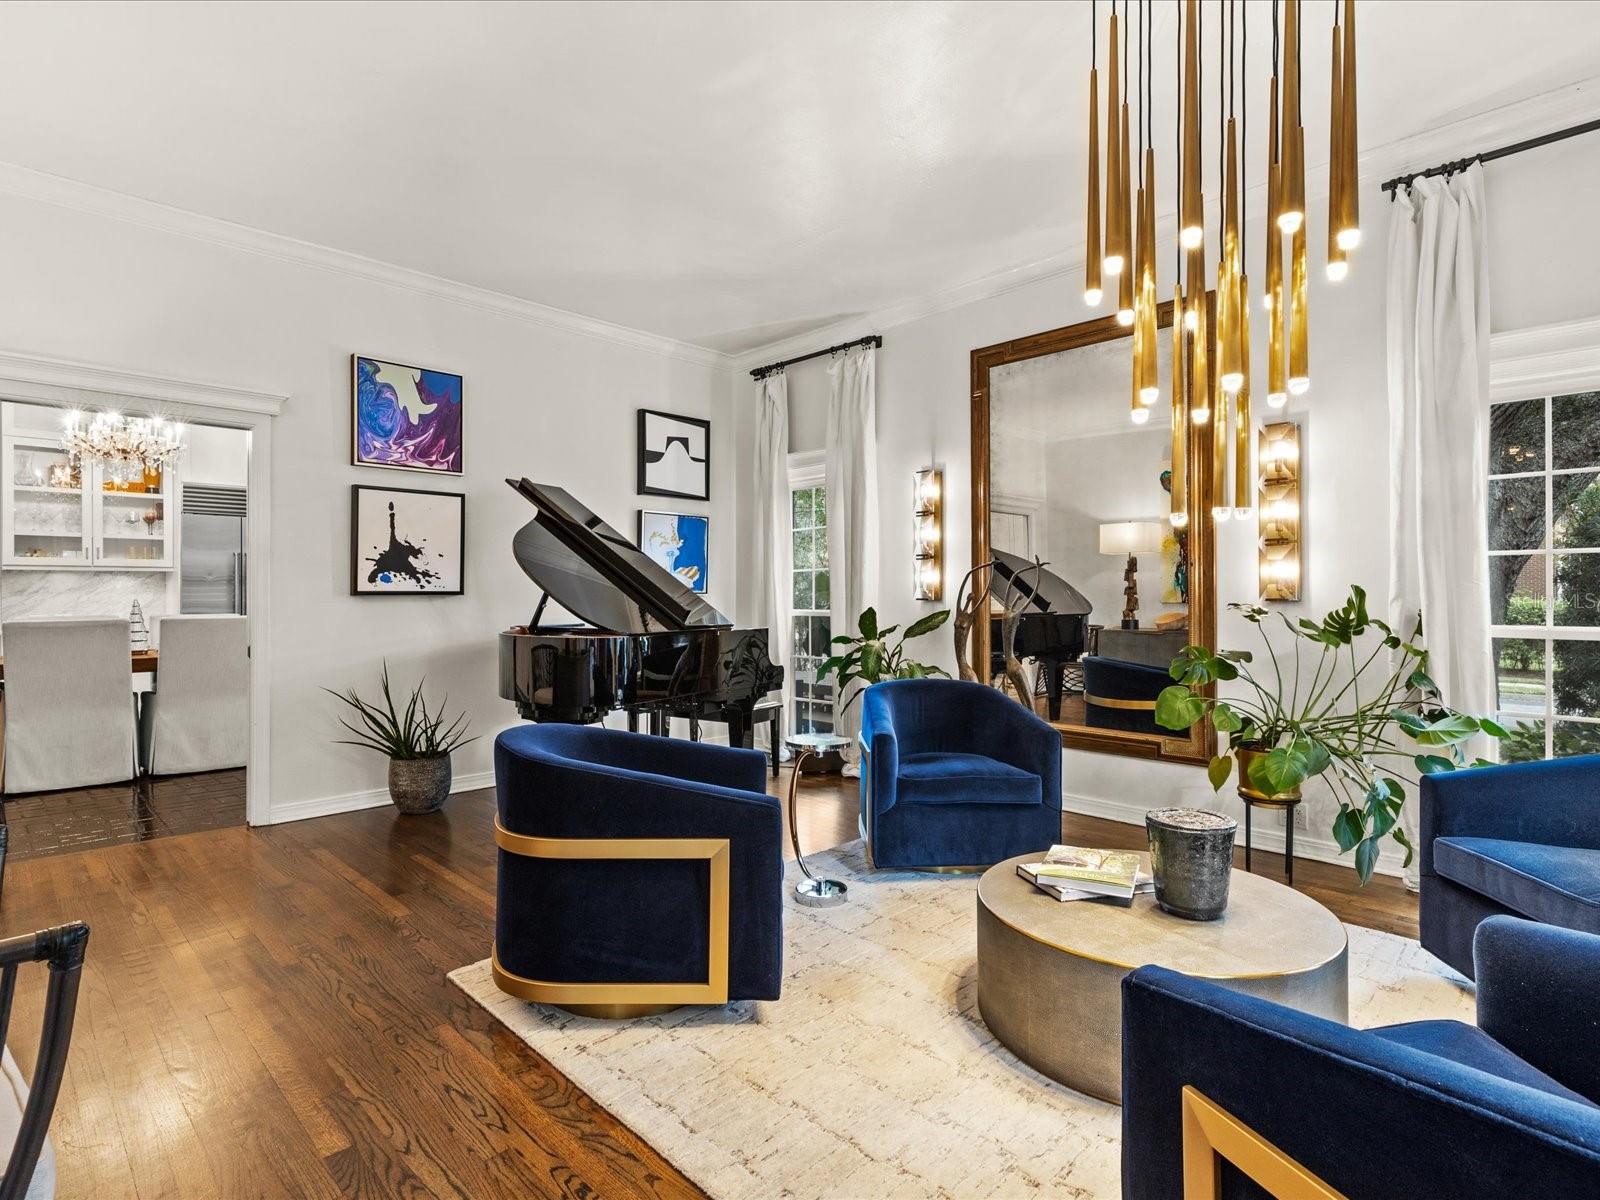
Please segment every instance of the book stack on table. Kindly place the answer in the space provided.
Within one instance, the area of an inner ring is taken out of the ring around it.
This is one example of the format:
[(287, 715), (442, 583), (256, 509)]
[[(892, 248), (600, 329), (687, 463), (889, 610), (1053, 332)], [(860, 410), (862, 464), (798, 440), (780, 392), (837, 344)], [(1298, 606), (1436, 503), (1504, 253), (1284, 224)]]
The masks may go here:
[(1154, 890), (1154, 879), (1140, 868), (1140, 856), (1135, 852), (1055, 845), (1040, 862), (1018, 864), (1017, 873), (1044, 893), (1059, 901), (1098, 900), (1131, 904), (1135, 894)]

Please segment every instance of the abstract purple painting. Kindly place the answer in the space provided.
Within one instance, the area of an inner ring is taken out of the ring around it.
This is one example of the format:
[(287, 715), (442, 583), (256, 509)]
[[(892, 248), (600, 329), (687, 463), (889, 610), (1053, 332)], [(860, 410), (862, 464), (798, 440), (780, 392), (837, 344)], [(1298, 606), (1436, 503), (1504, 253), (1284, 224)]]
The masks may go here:
[(462, 475), (463, 383), (462, 376), (352, 355), (353, 464)]

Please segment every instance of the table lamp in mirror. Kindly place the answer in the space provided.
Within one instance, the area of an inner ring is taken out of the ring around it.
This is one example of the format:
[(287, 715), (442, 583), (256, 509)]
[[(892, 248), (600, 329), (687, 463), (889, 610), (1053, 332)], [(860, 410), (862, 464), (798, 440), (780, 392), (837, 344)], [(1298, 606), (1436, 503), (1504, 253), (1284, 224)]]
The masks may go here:
[(1138, 629), (1138, 555), (1158, 553), (1161, 549), (1162, 529), (1156, 522), (1124, 521), (1099, 525), (1099, 549), (1101, 554), (1127, 557), (1124, 573), (1124, 592), (1125, 602), (1121, 620), (1122, 629)]

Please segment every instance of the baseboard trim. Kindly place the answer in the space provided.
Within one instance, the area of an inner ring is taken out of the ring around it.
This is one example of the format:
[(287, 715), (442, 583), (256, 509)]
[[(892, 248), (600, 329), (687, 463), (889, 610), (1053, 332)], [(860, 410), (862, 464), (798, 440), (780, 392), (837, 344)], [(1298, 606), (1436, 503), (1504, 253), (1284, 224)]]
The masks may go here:
[[(1063, 793), (1063, 809), (1082, 815), (1096, 817), (1142, 827), (1149, 806), (1138, 804)], [(1295, 859), (1322, 862), (1355, 870), (1352, 856), (1341, 852), (1332, 839), (1301, 830), (1295, 836)], [(1268, 811), (1260, 810), (1256, 814), (1252, 837), (1252, 849), (1276, 855), (1281, 860), (1285, 844), (1285, 834)], [(1397, 877), (1403, 876), (1400, 859), (1385, 848), (1374, 871), (1378, 874)], [(1237, 845), (1243, 845), (1243, 830), (1241, 822)]]
[[(388, 805), (390, 801), (387, 787), (290, 802), (272, 806), (268, 823), (273, 825), (333, 815)], [(458, 773), (452, 779), (451, 794), (494, 786), (494, 775), (492, 769), (474, 772)]]

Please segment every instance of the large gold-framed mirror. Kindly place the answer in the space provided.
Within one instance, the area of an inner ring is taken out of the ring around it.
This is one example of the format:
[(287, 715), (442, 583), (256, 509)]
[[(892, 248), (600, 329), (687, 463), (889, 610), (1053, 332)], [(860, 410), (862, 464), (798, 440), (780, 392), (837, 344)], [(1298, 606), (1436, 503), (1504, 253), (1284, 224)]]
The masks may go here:
[[(1213, 755), (1217, 738), (1208, 720), (1181, 737), (1154, 724), (1154, 703), (1172, 658), (1187, 644), (1215, 645), (1216, 608), (1210, 428), (1190, 426), (1187, 443), (1187, 524), (1180, 529), (1171, 523), (1170, 334), (1159, 338), (1162, 397), (1142, 426), (1130, 421), (1131, 332), (1110, 316), (971, 351), (972, 567), (995, 562), (995, 568), (975, 574), (973, 586), (990, 588), (990, 613), (972, 623), (972, 667), (1013, 692), (1004, 675), (1002, 608), (1018, 610), (1011, 632), (1029, 703), (1059, 730), (1065, 747), (1202, 765)], [(1130, 619), (1127, 614), (1130, 569), (1138, 603)], [(1172, 304), (1160, 305), (1159, 325), (1170, 331)], [(1032, 569), (1035, 557), (1044, 560), (1043, 574)]]

